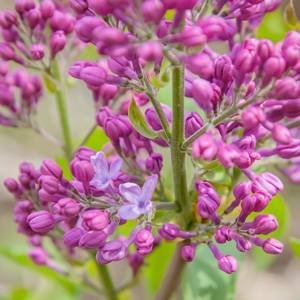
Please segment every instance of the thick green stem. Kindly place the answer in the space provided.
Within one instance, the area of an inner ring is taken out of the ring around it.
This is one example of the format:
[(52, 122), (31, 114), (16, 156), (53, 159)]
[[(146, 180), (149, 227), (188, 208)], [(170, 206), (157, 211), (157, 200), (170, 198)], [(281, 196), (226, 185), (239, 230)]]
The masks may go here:
[(173, 177), (175, 200), (181, 210), (180, 225), (185, 227), (187, 226), (191, 216), (191, 205), (189, 197), (186, 179), (186, 153), (181, 150), (181, 146), (184, 140), (184, 79), (185, 65), (181, 64), (173, 68), (173, 92), (172, 115), (172, 130), (171, 149), (171, 153), (173, 173)]
[(118, 300), (117, 292), (116, 291), (111, 277), (108, 269), (106, 265), (101, 265), (97, 263), (98, 273), (101, 279), (101, 282), (104, 288), (106, 294), (109, 300)]
[(66, 159), (71, 162), (72, 156), (72, 141), (71, 136), (68, 116), (67, 112), (66, 97), (63, 85), (61, 81), (61, 77), (60, 72), (59, 65), (57, 60), (54, 60), (52, 66), (52, 74), (55, 79), (59, 85), (55, 94), (56, 96), (56, 100), (58, 108), (58, 111), (60, 119), (63, 136), (64, 142), (64, 148)]

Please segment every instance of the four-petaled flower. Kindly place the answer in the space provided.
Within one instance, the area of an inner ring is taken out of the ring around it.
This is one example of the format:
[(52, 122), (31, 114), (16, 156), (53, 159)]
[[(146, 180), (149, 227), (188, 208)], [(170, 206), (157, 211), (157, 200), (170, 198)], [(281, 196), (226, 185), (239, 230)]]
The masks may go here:
[(120, 217), (127, 220), (138, 218), (141, 214), (145, 214), (149, 213), (152, 208), (151, 198), (152, 198), (158, 178), (158, 175), (153, 175), (147, 179), (144, 184), (142, 190), (138, 185), (133, 183), (129, 183), (121, 184), (119, 188), (121, 194), (128, 202), (120, 207), (118, 210), (118, 213)]
[(119, 172), (122, 167), (124, 161), (120, 158), (117, 159), (112, 162), (109, 169), (108, 165), (104, 152), (103, 153), (102, 151), (95, 154), (97, 155), (91, 156), (91, 163), (93, 167), (96, 174), (92, 180), (91, 180), (90, 184), (94, 186), (95, 188), (103, 190), (107, 188), (109, 185), (111, 178)]

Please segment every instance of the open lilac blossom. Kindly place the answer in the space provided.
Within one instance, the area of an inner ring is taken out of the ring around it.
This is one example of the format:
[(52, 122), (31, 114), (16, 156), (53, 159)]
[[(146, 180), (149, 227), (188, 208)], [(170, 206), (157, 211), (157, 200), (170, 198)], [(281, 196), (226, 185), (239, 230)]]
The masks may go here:
[(93, 167), (96, 174), (92, 180), (91, 179), (90, 184), (94, 186), (96, 188), (101, 190), (105, 190), (109, 185), (110, 184), (110, 180), (119, 172), (122, 167), (124, 161), (120, 158), (113, 161), (109, 167), (104, 152), (101, 151), (96, 154), (97, 155), (91, 156), (91, 163)]
[(136, 218), (143, 214), (149, 213), (153, 206), (152, 207), (151, 199), (153, 195), (158, 179), (158, 175), (153, 175), (146, 179), (142, 189), (136, 184), (132, 183), (126, 183), (119, 186), (120, 193), (124, 197), (127, 202), (118, 209), (118, 213), (120, 217), (127, 220)]

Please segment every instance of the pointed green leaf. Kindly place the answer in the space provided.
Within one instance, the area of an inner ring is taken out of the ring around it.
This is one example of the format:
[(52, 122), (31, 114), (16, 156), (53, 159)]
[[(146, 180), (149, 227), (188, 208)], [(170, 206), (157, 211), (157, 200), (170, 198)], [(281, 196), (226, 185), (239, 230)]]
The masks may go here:
[(299, 28), (299, 24), (297, 16), (295, 10), (293, 2), (293, 0), (290, 0), (289, 4), (286, 7), (284, 12), (284, 16), (285, 20), (292, 30), (293, 29), (298, 30)]
[(145, 120), (143, 115), (137, 106), (133, 97), (129, 108), (129, 118), (134, 128), (142, 135), (147, 138), (152, 139), (157, 139), (159, 136), (159, 134), (151, 129)]

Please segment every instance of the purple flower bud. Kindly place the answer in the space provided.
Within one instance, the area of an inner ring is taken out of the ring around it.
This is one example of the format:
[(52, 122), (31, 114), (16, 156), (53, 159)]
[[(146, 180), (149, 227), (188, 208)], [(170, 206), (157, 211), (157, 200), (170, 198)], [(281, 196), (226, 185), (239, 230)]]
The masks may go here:
[(110, 84), (103, 84), (100, 88), (99, 92), (99, 96), (103, 101), (104, 105), (108, 105), (111, 99), (112, 100), (113, 100), (117, 94), (119, 89), (118, 88), (117, 86)]
[(92, 149), (85, 146), (80, 146), (78, 150), (78, 153), (76, 153), (75, 157), (80, 160), (85, 160), (89, 162), (91, 157), (92, 156), (96, 154), (96, 151)]
[(115, 117), (109, 117), (105, 119), (103, 128), (106, 135), (113, 141), (118, 141), (118, 140), (122, 135), (122, 133), (120, 129), (120, 121)]
[(214, 98), (214, 91), (212, 86), (211, 83), (203, 79), (198, 79), (192, 82), (192, 91), (193, 97), (198, 106), (202, 109), (207, 113), (211, 112), (213, 108), (213, 104), (212, 102)]
[(149, 254), (152, 250), (153, 248), (154, 238), (150, 231), (148, 230), (142, 230), (136, 235), (135, 242), (135, 243), (137, 247), (137, 253), (140, 255), (144, 255)]
[(244, 111), (242, 117), (243, 126), (246, 128), (252, 128), (257, 126), (261, 123), (265, 122), (266, 121), (266, 117), (264, 111), (260, 108), (255, 106), (251, 106)]
[(5, 61), (0, 61), (0, 75), (4, 76), (8, 73), (9, 69), (9, 66), (7, 62)]
[(119, 57), (113, 57), (108, 56), (107, 61), (109, 69), (114, 73), (120, 76), (132, 79), (138, 79), (136, 73), (133, 71), (131, 62), (129, 61), (124, 57), (123, 56)]
[(259, 42), (257, 49), (257, 54), (260, 58), (262, 62), (265, 62), (268, 58), (272, 56), (274, 52), (274, 45), (272, 41), (265, 39), (261, 39)]
[(74, 199), (70, 198), (61, 198), (53, 207), (53, 211), (56, 215), (57, 214), (70, 218), (68, 217), (73, 217), (77, 215), (80, 212), (81, 208), (81, 207)]
[(231, 228), (227, 226), (223, 226), (219, 228), (218, 228), (216, 232), (215, 238), (216, 242), (220, 244), (224, 244), (227, 241), (231, 241), (233, 239), (234, 235), (234, 231), (230, 229)]
[(106, 243), (103, 247), (98, 250), (96, 257), (97, 262), (100, 264), (106, 264), (111, 262), (112, 261), (117, 261), (121, 260), (127, 256), (128, 252), (128, 250), (126, 246), (122, 242), (118, 241), (111, 241)]
[(34, 247), (29, 251), (28, 255), (33, 262), (38, 265), (46, 265), (49, 258), (49, 256), (45, 249), (41, 247)]
[(66, 14), (60, 11), (56, 10), (55, 10), (53, 15), (50, 20), (50, 26), (53, 31), (63, 31), (66, 35), (72, 32), (73, 31), (76, 20), (71, 14), (67, 13)]
[(76, 227), (69, 230), (69, 231), (65, 233), (63, 237), (63, 241), (66, 246), (66, 247), (71, 248), (77, 247), (79, 246), (79, 242), (82, 237), (85, 233), (81, 228)]
[(282, 158), (287, 159), (293, 158), (299, 156), (300, 152), (300, 141), (297, 139), (293, 139), (291, 143), (287, 145), (285, 145), (277, 144), (277, 145), (276, 149), (274, 149), (277, 154)]
[(262, 247), (264, 252), (265, 252), (269, 254), (281, 254), (283, 250), (283, 244), (279, 241), (273, 238), (268, 238), (264, 243)]
[(10, 193), (15, 193), (19, 191), (19, 185), (17, 181), (16, 180), (12, 178), (9, 178), (5, 180), (4, 183), (5, 186)]
[(78, 181), (85, 182), (90, 182), (93, 178), (95, 174), (94, 170), (90, 162), (89, 162), (85, 160), (80, 160), (76, 158), (72, 160), (72, 161), (70, 164), (70, 169), (73, 175)]
[(133, 276), (136, 276), (141, 267), (144, 265), (144, 257), (137, 252), (133, 252), (135, 253), (131, 253), (127, 256), (127, 260), (129, 265), (132, 269), (133, 271)]
[(162, 169), (163, 164), (162, 166), (163, 156), (159, 153), (151, 153), (151, 155), (147, 158), (145, 163), (146, 169), (154, 174), (159, 174), (161, 169)]
[(275, 88), (275, 92), (276, 96), (280, 99), (294, 99), (298, 97), (299, 95), (299, 85), (294, 78), (290, 77), (286, 77), (282, 79), (276, 81)]
[(59, 180), (61, 180), (63, 173), (62, 169), (61, 168), (58, 164), (53, 161), (49, 159), (44, 159), (41, 166), (40, 169), (42, 175), (49, 175), (55, 177)]
[[(201, 28), (196, 26), (194, 26), (187, 28), (183, 29), (181, 33), (174, 35), (171, 41), (172, 42), (176, 43), (180, 43), (189, 48), (202, 46), (206, 42), (207, 38), (203, 33)], [(191, 69), (193, 66), (192, 67), (193, 62), (189, 61)], [(199, 61), (195, 60), (193, 61), (197, 63), (199, 64)], [(196, 72), (191, 71), (194, 73)], [(199, 71), (200, 70), (196, 71), (199, 72)]]
[(290, 31), (286, 36), (282, 44), (282, 53), (284, 58), (285, 58), (287, 66), (291, 67), (295, 66), (298, 62), (300, 58), (300, 50), (299, 46), (300, 42), (300, 36), (299, 32), (294, 31)]
[(195, 256), (195, 245), (193, 248), (192, 244), (190, 245), (184, 246), (181, 250), (181, 255), (183, 259), (187, 262), (192, 262), (194, 260)]
[(221, 81), (226, 83), (232, 81), (233, 79), (233, 65), (231, 60), (229, 56), (225, 54), (225, 55), (218, 56), (214, 61), (214, 78)]
[(44, 19), (48, 19), (52, 17), (55, 9), (55, 5), (52, 0), (43, 0), (40, 4), (40, 8), (41, 14)]
[(60, 186), (59, 181), (58, 179), (52, 176), (48, 175), (42, 175), (39, 179), (38, 181), (41, 186), (46, 192), (50, 194), (54, 194), (58, 192)]
[(298, 117), (300, 114), (300, 99), (294, 99), (292, 100), (288, 100), (284, 101), (284, 113), (286, 117), (293, 118)]
[[(91, 42), (93, 39), (93, 30), (98, 27), (101, 27), (101, 31), (105, 26), (105, 25), (104, 21), (103, 21), (97, 17), (86, 16), (81, 19), (77, 21), (74, 28), (77, 36), (80, 40), (86, 43)], [(76, 3), (79, 0), (75, 0)], [(81, 0), (80, 0), (80, 2), (85, 2)]]
[(27, 222), (33, 231), (34, 231), (41, 234), (45, 234), (54, 229), (57, 220), (63, 220), (61, 219), (57, 219), (50, 212), (46, 211), (39, 211), (37, 212), (31, 213), (27, 218)]
[(78, 244), (79, 246), (80, 247), (84, 249), (93, 249), (102, 247), (106, 243), (107, 235), (105, 232), (101, 231), (91, 231), (87, 232), (83, 235), (81, 237)]
[(12, 60), (15, 58), (15, 52), (13, 48), (8, 44), (4, 42), (0, 42), (0, 56), (3, 60), (7, 61)]
[(285, 59), (280, 55), (282, 54), (275, 54), (269, 58), (264, 62), (263, 67), (263, 71), (264, 75), (263, 80), (263, 85), (265, 85), (269, 83), (273, 77), (279, 78), (278, 77), (282, 76), (282, 75), (286, 69), (286, 63)]
[(109, 220), (108, 215), (100, 210), (93, 209), (91, 210), (87, 210), (82, 213), (81, 214), (81, 218), (83, 219), (82, 224), (82, 225), (87, 231), (92, 230), (96, 231), (100, 231), (107, 227)]
[(159, 228), (158, 230), (158, 234), (159, 232), (160, 236), (166, 240), (170, 241), (175, 240), (179, 235), (179, 231), (180, 233), (179, 227), (173, 224), (168, 223), (164, 223), (162, 228)]
[[(206, 54), (204, 53), (200, 53), (198, 54), (193, 54), (189, 56), (185, 56), (181, 57), (181, 60), (186, 63), (186, 66), (189, 71), (206, 80), (201, 80), (204, 82), (211, 79), (214, 71), (212, 59)], [(194, 81), (200, 81), (201, 82), (199, 79)]]
[(215, 213), (220, 204), (220, 199), (213, 198), (208, 194), (203, 194), (198, 197), (197, 211), (202, 218), (207, 218), (214, 213)]
[(264, 215), (259, 215), (254, 218), (253, 222), (247, 223), (245, 223), (241, 229), (246, 230), (251, 229), (251, 232), (253, 229), (254, 234), (260, 234), (267, 235), (271, 233), (277, 229), (279, 224), (275, 216), (266, 214), (262, 214)]
[(64, 32), (60, 30), (53, 33), (50, 39), (50, 43), (51, 57), (54, 58), (57, 53), (64, 49), (65, 46), (67, 41)]
[(41, 60), (45, 55), (45, 48), (44, 44), (35, 44), (31, 46), (30, 50), (31, 56), (33, 60)]
[(160, 2), (148, 0), (144, 2), (143, 2), (141, 6), (141, 13), (143, 18), (145, 22), (150, 23), (158, 23), (162, 18), (165, 12), (164, 5)]
[(33, 29), (40, 23), (42, 17), (41, 14), (40, 10), (38, 8), (34, 8), (34, 9), (29, 10), (27, 17), (26, 15), (29, 25), (30, 28)]
[(88, 0), (89, 8), (90, 8), (98, 14), (102, 16), (105, 16), (109, 14), (113, 13), (114, 9), (114, 6), (110, 4), (108, 0)]
[(99, 126), (103, 127), (105, 122), (107, 118), (112, 117), (114, 116), (111, 110), (108, 106), (105, 106), (100, 108), (96, 115), (96, 121)]
[(70, 5), (73, 10), (78, 14), (83, 14), (88, 8), (88, 4), (86, 0), (70, 0)]
[(225, 273), (230, 274), (237, 271), (238, 266), (238, 262), (234, 257), (230, 255), (225, 255), (227, 256), (223, 256), (218, 262), (218, 265), (219, 269), (225, 272)]
[(80, 73), (83, 69), (87, 67), (92, 66), (96, 67), (97, 65), (95, 63), (87, 61), (76, 61), (70, 68), (68, 72), (69, 74), (70, 75), (75, 78), (80, 79)]
[(142, 43), (138, 50), (138, 53), (140, 57), (149, 62), (159, 62), (162, 58), (162, 45), (158, 42), (144, 42), (146, 43)]
[(218, 146), (214, 139), (212, 132), (201, 136), (194, 142), (192, 146), (193, 148), (193, 156), (196, 160), (197, 159), (201, 158), (205, 160), (209, 160), (215, 158), (218, 153)]
[(203, 127), (204, 123), (203, 119), (202, 118), (196, 111), (193, 111), (186, 117), (185, 122), (185, 135), (186, 137), (190, 137), (192, 135), (197, 131)]
[(272, 139), (276, 142), (283, 145), (289, 145), (293, 140), (290, 133), (289, 129), (285, 126), (279, 123), (275, 123), (273, 128), (272, 131)]
[(20, 14), (24, 13), (24, 12), (34, 8), (35, 7), (35, 3), (34, 0), (16, 0), (15, 3), (15, 7), (16, 11)]
[(40, 202), (45, 204), (45, 206), (48, 202), (52, 202), (55, 203), (60, 199), (64, 197), (64, 195), (58, 194), (50, 194), (45, 191), (46, 190), (40, 189), (38, 193), (39, 194), (39, 198)]
[(256, 203), (257, 203), (257, 199), (255, 195), (249, 195), (243, 199), (241, 204), (242, 210), (238, 218), (238, 221), (242, 223), (244, 223), (247, 217), (254, 211), (255, 211)]
[(236, 242), (236, 245), (237, 249), (241, 252), (245, 252), (249, 251), (252, 247), (252, 246), (251, 242), (237, 234), (236, 235), (235, 233), (233, 238)]
[(0, 26), (4, 29), (10, 29), (12, 25), (18, 25), (17, 16), (14, 11), (6, 10), (4, 10), (0, 12)]
[[(158, 131), (163, 129), (160, 121), (154, 108), (152, 107), (150, 107), (146, 109), (145, 114), (145, 118), (147, 122), (152, 128), (153, 130)], [(163, 110), (167, 118), (167, 119), (171, 124), (172, 120), (172, 111), (170, 107), (164, 104), (161, 104)]]
[(276, 195), (278, 191), (282, 191), (284, 188), (284, 186), (280, 179), (274, 175), (268, 172), (264, 172), (257, 176), (255, 180), (253, 182), (252, 190), (254, 193), (263, 190), (265, 191), (272, 196)]
[(86, 67), (81, 70), (80, 74), (80, 78), (88, 85), (94, 87), (99, 87), (106, 82), (107, 72), (102, 67), (96, 66), (89, 66), (91, 67)]

